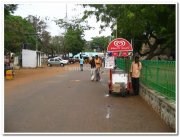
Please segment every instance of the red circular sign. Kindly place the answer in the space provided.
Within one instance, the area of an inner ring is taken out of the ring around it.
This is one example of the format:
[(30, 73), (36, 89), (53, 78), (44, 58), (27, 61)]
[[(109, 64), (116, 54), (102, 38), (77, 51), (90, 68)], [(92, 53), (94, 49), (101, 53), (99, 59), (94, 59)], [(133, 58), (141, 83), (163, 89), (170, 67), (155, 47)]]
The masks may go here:
[(132, 51), (133, 49), (131, 44), (125, 39), (121, 38), (116, 38), (118, 39), (115, 39), (109, 43), (109, 44), (107, 48), (108, 53), (110, 51), (111, 52), (126, 51)]

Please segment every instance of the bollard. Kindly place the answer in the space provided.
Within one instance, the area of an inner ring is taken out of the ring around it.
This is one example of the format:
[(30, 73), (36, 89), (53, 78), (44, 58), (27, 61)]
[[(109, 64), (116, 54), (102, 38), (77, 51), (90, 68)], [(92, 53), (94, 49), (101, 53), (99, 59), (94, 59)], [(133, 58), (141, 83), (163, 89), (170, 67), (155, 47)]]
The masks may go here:
[(11, 70), (6, 70), (6, 79), (8, 80), (12, 80), (13, 78), (13, 71)]

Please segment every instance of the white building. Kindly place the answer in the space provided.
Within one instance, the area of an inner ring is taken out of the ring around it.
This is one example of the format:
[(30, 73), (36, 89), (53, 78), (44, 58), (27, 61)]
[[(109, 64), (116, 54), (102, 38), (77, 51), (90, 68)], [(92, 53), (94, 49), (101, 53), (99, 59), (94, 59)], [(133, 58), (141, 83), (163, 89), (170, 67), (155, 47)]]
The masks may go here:
[(24, 67), (28, 68), (26, 67), (30, 68), (28, 67), (32, 68), (41, 67), (42, 63), (41, 59), (42, 57), (42, 52), (36, 51), (25, 49), (23, 49), (22, 52), (22, 67)]

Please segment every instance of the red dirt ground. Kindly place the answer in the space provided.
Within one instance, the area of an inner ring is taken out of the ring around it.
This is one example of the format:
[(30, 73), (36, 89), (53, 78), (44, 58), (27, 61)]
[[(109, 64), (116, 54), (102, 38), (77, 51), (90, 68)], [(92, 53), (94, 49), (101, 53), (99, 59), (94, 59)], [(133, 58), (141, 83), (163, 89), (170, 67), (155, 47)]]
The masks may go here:
[(13, 88), (18, 85), (24, 84), (31, 81), (44, 78), (47, 77), (49, 77), (57, 74), (58, 73), (62, 73), (66, 71), (67, 71), (66, 67), (77, 67), (80, 65), (77, 63), (73, 64), (70, 64), (64, 67), (57, 66), (47, 67), (46, 65), (42, 65), (42, 67), (40, 68), (21, 68), (18, 70), (14, 70), (14, 79), (12, 80), (5, 80), (4, 82), (4, 86), (6, 89)]

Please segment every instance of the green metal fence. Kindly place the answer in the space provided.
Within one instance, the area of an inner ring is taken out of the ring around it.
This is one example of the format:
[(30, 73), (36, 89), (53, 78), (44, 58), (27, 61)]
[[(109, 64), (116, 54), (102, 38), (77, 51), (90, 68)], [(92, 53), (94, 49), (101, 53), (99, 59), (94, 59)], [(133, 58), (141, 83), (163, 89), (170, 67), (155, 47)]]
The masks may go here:
[[(176, 80), (175, 61), (157, 61), (143, 60), (145, 61), (141, 61), (142, 65), (142, 67), (140, 79), (141, 82), (148, 87), (155, 90), (169, 99), (171, 99), (175, 101), (175, 97), (176, 85), (175, 87)], [(118, 67), (119, 68), (126, 71), (127, 72), (129, 72), (131, 63), (132, 62), (131, 60), (121, 59), (117, 58), (116, 63)]]

